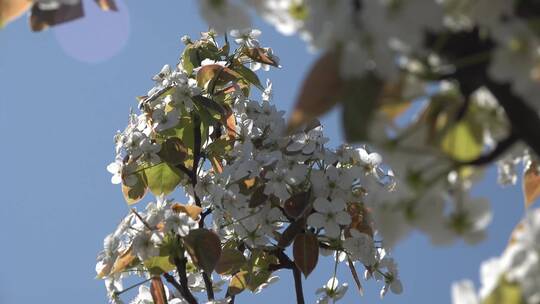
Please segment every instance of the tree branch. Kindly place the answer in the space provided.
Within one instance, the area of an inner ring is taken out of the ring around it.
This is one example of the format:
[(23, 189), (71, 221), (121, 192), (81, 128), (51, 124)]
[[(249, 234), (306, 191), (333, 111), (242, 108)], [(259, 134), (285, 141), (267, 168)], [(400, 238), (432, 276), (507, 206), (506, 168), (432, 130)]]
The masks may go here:
[(540, 156), (540, 118), (537, 113), (536, 110), (526, 103), (523, 99), (512, 92), (510, 83), (501, 84), (494, 81), (488, 77), (486, 77), (485, 84), (488, 89), (493, 93), (501, 106), (505, 111), (514, 131), (516, 132), (517, 136), (523, 140), (536, 154)]
[[(174, 260), (180, 280), (179, 285), (180, 288), (179, 291), (183, 297), (188, 303), (193, 304), (197, 304), (198, 302), (197, 301), (189, 289), (186, 271), (186, 267), (187, 259), (185, 258), (180, 259), (180, 258), (175, 257)], [(173, 286), (177, 287), (178, 290), (178, 287), (173, 284)]]
[(181, 293), (182, 297), (187, 300), (185, 296), (184, 295), (184, 290), (182, 286), (177, 282), (173, 276), (168, 273), (164, 273), (163, 276), (169, 284), (170, 283), (176, 289)]
[(213, 288), (213, 285), (209, 275), (205, 272), (202, 273), (202, 274), (204, 282), (208, 300), (211, 301), (215, 299)]
[(476, 159), (469, 161), (461, 162), (460, 165), (470, 165), (477, 166), (488, 165), (499, 157), (503, 154), (516, 143), (519, 139), (516, 133), (512, 131), (507, 137), (500, 141), (494, 149), (488, 153), (481, 156)]
[[(193, 164), (192, 169), (189, 175), (191, 180), (192, 187), (193, 187), (195, 203), (197, 207), (202, 207), (200, 199), (195, 192), (195, 188), (197, 184), (198, 180), (198, 174), (199, 162), (201, 158), (201, 149), (202, 145), (201, 132), (201, 124), (200, 117), (196, 114), (192, 114), (192, 119), (194, 130), (193, 129), (194, 135), (193, 160)], [(215, 297), (213, 289), (213, 285), (210, 277), (207, 273), (203, 272), (202, 273), (208, 300), (210, 301), (214, 300)], [(204, 228), (204, 221), (206, 217), (211, 211), (211, 209), (207, 209), (201, 217), (198, 224), (199, 228)]]
[(284, 253), (282, 249), (278, 249), (272, 252), (279, 260), (279, 264), (272, 266), (270, 264), (269, 269), (273, 268), (274, 270), (283, 269), (291, 269), (293, 273), (293, 276), (295, 284), (295, 290), (296, 294), (297, 304), (305, 304), (304, 296), (303, 292), (301, 272), (293, 261)]

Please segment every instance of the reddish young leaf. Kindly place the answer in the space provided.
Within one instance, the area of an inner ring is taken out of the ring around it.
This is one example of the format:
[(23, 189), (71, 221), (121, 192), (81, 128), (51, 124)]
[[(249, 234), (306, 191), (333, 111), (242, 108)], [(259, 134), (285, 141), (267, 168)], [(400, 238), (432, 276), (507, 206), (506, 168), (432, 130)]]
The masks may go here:
[(165, 290), (163, 283), (160, 276), (153, 276), (151, 279), (150, 291), (153, 301), (154, 304), (168, 304), (167, 296)]
[(525, 172), (523, 178), (523, 190), (525, 198), (525, 207), (528, 208), (540, 195), (540, 173), (538, 169), (538, 165), (536, 162), (532, 162), (528, 167)]
[(102, 11), (118, 11), (118, 8), (114, 0), (95, 0), (95, 1)]
[(319, 252), (319, 248), (317, 236), (309, 232), (307, 233), (298, 234), (294, 240), (293, 249), (294, 262), (304, 275), (306, 277), (313, 271), (317, 264), (318, 260)]
[(30, 8), (33, 2), (34, 1), (28, 0), (0, 0), (0, 28), (14, 20), (20, 16)]
[(338, 101), (342, 89), (343, 81), (339, 74), (339, 55), (335, 52), (329, 52), (324, 54), (317, 60), (305, 79), (288, 124), (289, 132), (292, 132), (302, 125), (325, 113), (333, 107)]
[(32, 31), (41, 31), (47, 29), (48, 27), (75, 20), (83, 17), (84, 13), (82, 3), (82, 1), (73, 5), (61, 4), (57, 9), (51, 10), (45, 10), (40, 8), (39, 2), (35, 3), (31, 10), (30, 25)]
[(224, 123), (227, 129), (227, 135), (230, 139), (234, 139), (237, 137), (236, 128), (236, 121), (235, 117), (232, 112), (231, 110), (227, 116), (226, 115), (225, 123)]
[(203, 88), (207, 88), (209, 92), (214, 92), (215, 85), (223, 85), (229, 82), (237, 79), (242, 78), (238, 73), (226, 67), (222, 66), (218, 64), (211, 64), (203, 66), (198, 72), (196, 77), (197, 79), (198, 86)]
[(279, 64), (269, 56), (266, 50), (262, 48), (247, 48), (244, 53), (250, 58), (257, 62), (269, 65), (276, 67), (279, 67)]
[(289, 246), (293, 241), (298, 234), (302, 232), (305, 228), (306, 222), (305, 218), (300, 218), (294, 222), (289, 225), (285, 230), (279, 239), (278, 243), (278, 247), (283, 248), (285, 248)]
[(302, 215), (304, 212), (309, 203), (309, 193), (307, 192), (302, 192), (294, 195), (285, 201), (284, 206), (284, 210), (287, 215), (291, 217), (296, 218)]
[(187, 250), (196, 266), (203, 270), (208, 274), (211, 274), (219, 260), (222, 252), (220, 239), (218, 235), (212, 231), (200, 227), (199, 229), (193, 230), (184, 238), (184, 244)]

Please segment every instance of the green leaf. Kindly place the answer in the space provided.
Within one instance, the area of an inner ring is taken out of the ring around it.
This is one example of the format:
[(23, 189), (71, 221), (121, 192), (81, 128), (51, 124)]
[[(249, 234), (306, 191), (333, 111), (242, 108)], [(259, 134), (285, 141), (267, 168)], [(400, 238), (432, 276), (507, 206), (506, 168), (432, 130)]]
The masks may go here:
[(197, 49), (192, 45), (190, 45), (185, 48), (183, 53), (182, 56), (182, 65), (187, 74), (191, 74), (192, 73), (194, 68), (199, 67), (200, 63), (197, 56)]
[(475, 159), (481, 154), (483, 149), (481, 129), (475, 127), (466, 120), (462, 120), (450, 128), (441, 141), (441, 149), (450, 156), (456, 160), (461, 161), (467, 161)]
[(192, 97), (193, 101), (197, 104), (215, 113), (218, 113), (220, 117), (223, 117), (226, 113), (226, 112), (225, 108), (213, 100), (208, 98), (201, 95), (197, 95)]
[(180, 118), (180, 121), (176, 128), (166, 130), (160, 134), (169, 138), (178, 138), (182, 141), (183, 145), (186, 149), (187, 155), (184, 165), (191, 168), (193, 156), (194, 136), (194, 128), (192, 120), (189, 115), (185, 115)]
[(382, 83), (378, 78), (371, 74), (367, 74), (361, 78), (348, 81), (345, 87), (343, 99), (343, 110), (342, 114), (343, 120), (343, 124), (346, 140), (350, 142), (357, 142), (367, 139), (368, 135), (368, 128), (377, 105), (377, 103), (382, 87)]
[(524, 304), (526, 303), (523, 298), (521, 289), (519, 285), (515, 283), (511, 283), (503, 278), (500, 281), (497, 287), (492, 291), (490, 295), (485, 298), (482, 302), (482, 304)]
[(266, 270), (262, 270), (260, 271), (254, 272), (250, 274), (247, 278), (247, 285), (248, 289), (252, 291), (256, 291), (258, 287), (267, 282), (271, 275), (271, 272)]
[(168, 194), (172, 192), (176, 187), (180, 183), (182, 174), (180, 170), (172, 166), (167, 163), (161, 163), (159, 164), (145, 169), (145, 174), (147, 178), (148, 186), (151, 192), (155, 195)]
[(170, 262), (169, 256), (156, 256), (148, 259), (144, 261), (144, 265), (152, 275), (153, 274), (159, 275), (163, 273), (171, 271), (175, 269), (175, 265)]
[(184, 239), (184, 244), (193, 261), (197, 267), (203, 270), (210, 275), (215, 268), (220, 258), (222, 250), (221, 249), (221, 243), (218, 235), (212, 231), (202, 228), (191, 230), (189, 234)]
[(247, 82), (252, 84), (262, 91), (264, 90), (264, 88), (255, 72), (248, 68), (242, 64), (237, 64), (232, 68), (242, 76)]
[(294, 261), (297, 266), (303, 273), (306, 278), (314, 269), (318, 263), (319, 249), (318, 241), (317, 236), (312, 233), (308, 232), (297, 235), (294, 241), (293, 250)]
[[(268, 269), (269, 265), (273, 264), (277, 264), (279, 263), (279, 259), (274, 255), (262, 250), (255, 250), (252, 252), (251, 261), (252, 267), (256, 269), (254, 270), (259, 270), (263, 269), (264, 270)], [(253, 271), (253, 269), (250, 270)]]
[(242, 292), (247, 286), (248, 272), (246, 271), (241, 271), (232, 276), (228, 287), (227, 293), (229, 296), (233, 296), (238, 294)]
[(247, 262), (244, 256), (241, 252), (234, 248), (224, 248), (215, 269), (217, 273), (224, 275), (227, 274), (231, 274), (237, 272)]

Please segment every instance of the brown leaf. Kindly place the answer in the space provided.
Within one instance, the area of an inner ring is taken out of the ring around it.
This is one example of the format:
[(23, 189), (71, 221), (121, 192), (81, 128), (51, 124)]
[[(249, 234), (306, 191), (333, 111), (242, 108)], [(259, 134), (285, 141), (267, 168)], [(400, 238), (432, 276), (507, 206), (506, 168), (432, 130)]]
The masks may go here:
[(206, 272), (207, 274), (211, 274), (220, 258), (222, 249), (221, 248), (221, 243), (218, 235), (212, 231), (202, 228), (191, 230), (189, 234), (184, 239), (185, 246), (195, 265)]
[(285, 230), (279, 239), (278, 243), (278, 247), (282, 248), (286, 248), (287, 247), (292, 243), (296, 236), (304, 230), (306, 223), (306, 222), (305, 218), (301, 218), (296, 221), (290, 224)]
[(304, 211), (309, 204), (309, 192), (303, 192), (295, 194), (285, 201), (284, 205), (284, 209), (286, 214), (291, 217), (296, 218), (300, 216), (304, 213)]
[(340, 60), (337, 52), (328, 52), (320, 57), (314, 64), (304, 81), (288, 124), (288, 131), (292, 132), (302, 125), (325, 113), (333, 107), (338, 101), (341, 90), (343, 85), (343, 81), (339, 74), (339, 64)]
[(14, 20), (20, 16), (30, 8), (33, 2), (34, 1), (28, 0), (0, 0), (0, 28), (4, 26)]
[(243, 180), (244, 186), (245, 186), (247, 190), (248, 189), (252, 188), (255, 184), (256, 182), (256, 178), (251, 178), (249, 179), (245, 179)]
[(51, 10), (45, 10), (40, 8), (40, 3), (36, 2), (33, 6), (31, 11), (30, 24), (32, 31), (41, 31), (46, 29), (51, 26), (53, 26), (78, 19), (84, 16), (82, 1), (74, 5), (61, 4), (57, 9)]
[(246, 271), (241, 271), (232, 276), (232, 277), (229, 283), (229, 286), (227, 291), (227, 295), (229, 296), (233, 296), (238, 294), (242, 292), (247, 286), (247, 282), (248, 272)]
[(279, 64), (270, 57), (265, 49), (261, 48), (246, 48), (244, 53), (249, 57), (255, 61), (261, 63), (269, 65), (276, 67), (279, 67)]
[(133, 174), (137, 178), (137, 182), (132, 186), (128, 186), (122, 183), (122, 192), (126, 201), (128, 205), (132, 205), (140, 201), (144, 197), (147, 192), (147, 187), (145, 177), (143, 173), (137, 173)]
[(114, 0), (95, 0), (95, 1), (100, 8), (104, 11), (118, 11), (118, 8)]
[(236, 120), (231, 110), (227, 116), (226, 115), (225, 125), (227, 129), (227, 134), (230, 139), (234, 139), (237, 137), (236, 128)]
[(528, 167), (525, 172), (523, 178), (523, 190), (525, 198), (525, 207), (528, 208), (540, 195), (540, 173), (538, 170), (538, 164), (533, 161)]
[(153, 276), (151, 279), (150, 291), (153, 301), (154, 304), (168, 304), (168, 302), (164, 286), (160, 276)]
[(523, 221), (520, 221), (513, 230), (510, 236), (507, 247), (513, 244), (518, 240), (516, 240), (518, 233), (520, 233), (525, 227)]
[(387, 82), (383, 84), (381, 90), (378, 102), (380, 106), (380, 111), (393, 120), (405, 112), (412, 104), (411, 100), (405, 100), (403, 94), (405, 84), (406, 85), (404, 76), (397, 81), (391, 82)]
[(347, 203), (347, 211), (350, 215), (352, 220), (350, 225), (345, 231), (345, 235), (351, 238), (350, 229), (355, 229), (361, 232), (369, 235), (373, 238), (373, 231), (371, 223), (369, 216), (370, 211), (360, 203)]
[(217, 157), (213, 156), (209, 158), (211, 159), (210, 160), (214, 171), (218, 173), (222, 173), (223, 171), (223, 167), (221, 163), (218, 159)]
[(178, 203), (174, 203), (171, 208), (174, 212), (178, 213), (182, 212), (186, 214), (192, 218), (194, 220), (198, 220), (201, 213), (203, 209), (202, 208), (195, 205), (186, 205)]
[(219, 260), (215, 268), (216, 272), (223, 275), (227, 274), (231, 274), (236, 272), (247, 262), (244, 256), (239, 250), (232, 248), (225, 248), (222, 252)]
[(306, 278), (313, 270), (317, 265), (319, 253), (319, 248), (317, 236), (310, 232), (298, 234), (294, 241), (293, 247), (293, 251), (294, 261), (297, 266), (303, 273)]
[(260, 206), (267, 202), (269, 197), (265, 194), (264, 193), (264, 186), (259, 186), (261, 187), (256, 188), (250, 198), (249, 205), (250, 208), (254, 208), (258, 206)]
[(110, 274), (114, 274), (122, 272), (128, 268), (137, 258), (134, 254), (133, 254), (131, 246), (129, 249), (125, 251), (122, 255), (117, 258), (110, 272)]
[(161, 144), (161, 149), (158, 153), (160, 158), (172, 165), (176, 165), (184, 163), (188, 155), (188, 150), (182, 140), (176, 137), (171, 137)]
[(361, 296), (362, 294), (363, 296), (363, 288), (361, 283), (359, 277), (352, 260), (349, 257), (348, 260), (348, 265), (356, 285)]

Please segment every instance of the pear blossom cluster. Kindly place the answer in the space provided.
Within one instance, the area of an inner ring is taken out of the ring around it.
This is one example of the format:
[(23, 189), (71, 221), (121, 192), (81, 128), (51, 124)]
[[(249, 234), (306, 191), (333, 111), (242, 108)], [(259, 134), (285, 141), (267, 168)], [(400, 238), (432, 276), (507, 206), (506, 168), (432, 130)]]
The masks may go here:
[[(407, 107), (413, 104), (422, 104), (405, 126), (396, 124), (397, 114), (384, 113), (395, 104), (381, 105), (368, 123), (369, 137), (364, 139), (377, 149), (392, 168), (399, 186), (391, 197), (374, 195), (379, 200), (388, 201), (374, 212), (388, 246), (392, 246), (414, 228), (426, 233), (435, 244), (449, 243), (461, 237), (473, 245), (483, 238), (491, 217), (488, 202), (479, 198), (470, 198), (469, 190), (482, 173), (483, 168), (465, 169), (462, 160), (469, 160), (497, 147), (498, 143), (513, 135), (511, 128), (521, 117), (508, 115), (509, 107), (513, 107), (508, 96), (522, 100), (527, 110), (538, 112), (540, 96), (538, 69), (540, 46), (535, 14), (538, 5), (533, 1), (511, 0), (412, 0), (354, 0), (338, 1), (272, 0), (258, 1), (238, 0), (198, 1), (203, 16), (211, 26), (219, 32), (225, 32), (231, 28), (250, 28), (250, 12), (255, 12), (284, 35), (298, 34), (307, 44), (310, 49), (338, 53), (339, 78), (345, 82), (357, 80), (372, 74), (393, 90), (390, 97)], [(504, 186), (517, 183), (519, 166), (527, 167), (528, 162), (537, 158), (524, 143), (518, 141), (494, 158), (499, 174), (499, 183)], [(259, 34), (248, 30), (234, 31), (234, 38), (248, 44)], [(468, 153), (456, 151), (458, 146), (472, 142), (462, 137), (472, 137), (473, 145)], [(446, 118), (456, 116), (465, 122), (455, 126), (456, 135), (451, 134), (454, 121)], [(451, 138), (439, 148), (435, 137)], [(482, 201), (472, 211), (467, 205), (474, 200)], [(398, 225), (384, 225), (385, 221), (397, 221)], [(442, 121), (446, 121), (447, 127), (436, 126)], [(438, 115), (428, 122), (427, 115)], [(500, 89), (503, 84), (510, 84), (509, 88)], [(459, 136), (461, 140), (449, 140)], [(468, 134), (462, 135), (464, 128)]]
[[(412, 1), (392, 0), (365, 1), (361, 0), (334, 1), (274, 0), (254, 1), (242, 0), (199, 1), (202, 15), (212, 27), (219, 31), (225, 31), (229, 28), (246, 28), (250, 26), (249, 14), (251, 9), (285, 35), (298, 34), (313, 49), (332, 49), (339, 45), (343, 50), (341, 75), (348, 77), (360, 75), (369, 70), (373, 70), (382, 77), (395, 80), (405, 63), (415, 62), (416, 69), (421, 68), (415, 58), (421, 54), (438, 56), (424, 45), (424, 31), (439, 32), (449, 30), (453, 32), (468, 31), (478, 28), (491, 36), (497, 44), (489, 74), (499, 80), (512, 81), (514, 90), (533, 102), (538, 95), (536, 68), (540, 54), (537, 35), (534, 28), (529, 23), (524, 1), (488, 0), (416, 0)], [(423, 17), (418, 18), (419, 11)]]
[[(111, 301), (120, 303), (125, 276), (138, 275), (147, 280), (139, 287), (139, 303), (155, 298), (161, 275), (170, 285), (163, 288), (167, 300), (191, 304), (198, 301), (189, 291), (206, 293), (209, 303), (214, 303), (221, 286), (228, 286), (220, 300), (226, 303), (247, 288), (256, 293), (277, 280), (276, 270), (289, 269), (309, 275), (317, 263), (313, 256), (334, 255), (336, 262), (365, 267), (364, 278), (382, 282), (381, 297), (389, 291), (399, 294), (403, 289), (396, 263), (387, 253), (414, 229), (425, 233), (434, 245), (446, 244), (461, 240), (473, 245), (483, 240), (492, 218), (489, 201), (469, 192), (485, 171), (485, 165), (497, 164), (499, 185), (516, 185), (522, 168), (527, 205), (539, 196), (538, 187), (540, 135), (532, 125), (538, 121), (540, 44), (538, 30), (538, 3), (524, 0), (314, 0), (200, 0), (200, 12), (213, 30), (202, 34), (199, 40), (181, 37), (186, 47), (177, 65), (166, 65), (154, 78), (154, 87), (139, 99), (138, 113), (131, 112), (126, 129), (115, 136), (115, 160), (107, 167), (113, 184), (119, 184), (129, 205), (141, 201), (149, 190), (157, 199), (144, 208), (132, 209), (113, 234), (107, 237), (96, 268), (99, 277), (104, 278)], [(284, 35), (298, 34), (312, 50), (323, 51), (307, 79), (326, 79), (316, 87), (304, 86), (342, 104), (345, 136), (350, 144), (331, 149), (319, 121), (312, 119), (332, 107), (314, 99), (309, 114), (301, 97), (291, 117), (309, 117), (293, 125), (272, 103), (272, 82), (261, 83), (256, 73), (280, 66), (278, 57), (258, 40), (262, 32), (251, 28), (250, 14), (254, 11)], [(455, 303), (478, 303), (501, 289), (518, 288), (527, 303), (538, 303), (534, 236), (536, 211), (530, 212), (502, 257), (482, 266), (483, 286), (478, 297), (471, 282), (462, 282), (453, 287)], [(319, 304), (342, 299), (349, 284), (339, 284), (335, 272), (326, 285), (317, 291)], [(201, 234), (217, 241), (204, 257), (198, 247)], [(183, 204), (171, 198), (179, 188), (186, 194)], [(290, 247), (303, 255), (288, 257), (285, 250)], [(255, 101), (253, 88), (259, 89), (261, 97)], [(224, 33), (224, 44), (216, 42)], [(146, 286), (151, 279), (154, 292)]]
[(539, 254), (540, 222), (540, 210), (539, 208), (528, 211), (525, 217), (515, 230), (508, 246), (504, 251), (501, 256), (497, 257), (491, 258), (482, 263), (480, 270), (480, 274), (481, 288), (476, 292), (473, 281), (465, 280), (455, 283), (452, 287), (452, 298), (454, 304), (469, 304), (482, 303), (484, 300), (497, 294), (504, 295), (502, 289), (509, 286), (517, 290), (518, 297), (522, 303), (538, 303), (540, 300), (540, 293), (538, 286), (540, 279), (540, 258)]
[[(305, 257), (316, 258), (319, 254), (336, 256), (335, 263), (348, 263), (350, 267), (360, 266), (365, 269), (364, 278), (381, 282), (381, 297), (390, 291), (399, 295), (403, 290), (396, 262), (388, 253), (389, 248), (381, 237), (383, 229), (372, 216), (378, 208), (376, 199), (370, 199), (371, 192), (379, 194), (392, 192), (396, 186), (393, 171), (384, 164), (380, 155), (365, 145), (343, 145), (337, 148), (330, 148), (319, 121), (315, 120), (293, 131), (288, 130), (283, 113), (272, 104), (272, 85), (269, 80), (263, 88), (254, 71), (280, 65), (271, 48), (262, 48), (258, 39), (259, 30), (232, 30), (229, 35), (239, 47), (233, 52), (227, 40), (223, 46), (217, 43), (217, 34), (213, 31), (202, 33), (200, 41), (182, 37), (186, 47), (180, 61), (174, 68), (167, 65), (154, 77), (154, 87), (138, 100), (139, 113), (130, 113), (127, 127), (115, 136), (115, 159), (106, 169), (112, 174), (111, 183), (120, 185), (129, 205), (141, 201), (149, 188), (156, 200), (141, 207), (131, 209), (115, 230), (105, 238), (103, 251), (99, 253), (96, 268), (98, 277), (104, 279), (110, 303), (124, 303), (125, 292), (135, 287), (123, 284), (128, 277), (140, 277), (138, 295), (129, 303), (154, 303), (158, 295), (165, 297), (169, 303), (228, 303), (247, 283), (237, 284), (239, 280), (247, 281), (249, 289), (257, 293), (278, 279), (275, 270), (286, 269), (301, 270), (306, 276), (313, 270), (300, 260)], [(335, 273), (324, 289), (317, 292), (323, 294), (318, 303), (341, 300), (347, 289), (347, 284), (339, 286)], [(311, 240), (311, 251), (289, 258), (283, 250), (304, 240)], [(182, 189), (186, 198), (182, 204), (171, 197), (176, 189)], [(261, 101), (255, 100), (249, 90), (253, 85), (261, 89)], [(209, 295), (207, 302), (190, 293)], [(233, 256), (238, 265), (232, 270), (223, 268), (230, 267)], [(162, 294), (155, 291), (156, 286), (164, 286)], [(213, 294), (223, 292), (227, 291), (220, 297)], [(247, 276), (258, 274), (256, 279)]]

